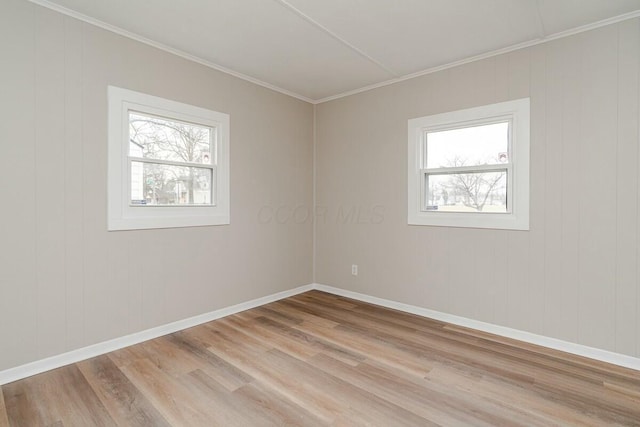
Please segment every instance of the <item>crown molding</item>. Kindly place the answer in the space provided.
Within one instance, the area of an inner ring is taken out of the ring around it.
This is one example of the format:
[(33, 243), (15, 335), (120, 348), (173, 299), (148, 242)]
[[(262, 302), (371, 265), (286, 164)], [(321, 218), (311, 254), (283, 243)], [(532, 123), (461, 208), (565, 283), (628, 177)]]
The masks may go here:
[[(203, 59), (183, 51), (155, 41), (59, 5), (48, 0), (27, 0), (32, 3), (55, 11), (106, 30), (156, 48), (208, 67), (218, 71), (314, 105), (320, 104), (394, 84), (462, 65), (556, 40), (627, 20), (640, 17), (640, 10), (635, 11), (602, 20), (528, 41), (467, 58), (423, 70), (377, 83), (319, 99), (312, 99), (289, 90), (271, 84)], [(377, 61), (339, 37), (318, 23), (291, 6), (286, 0), (277, 0), (284, 6), (297, 13), (300, 17), (317, 26), (355, 51), (380, 66), (384, 67)]]
[(87, 23), (122, 36), (153, 47), (218, 71), (266, 88), (300, 100), (312, 104), (316, 102), (312, 99), (244, 74), (230, 69), (186, 52), (155, 41), (113, 25), (104, 22), (70, 9), (59, 5), (47, 0), (27, 0), (32, 3), (55, 11), (70, 17)]
[(430, 68), (396, 78), (377, 83), (313, 101), (314, 104), (319, 104), (346, 97), (419, 77), (473, 62), (493, 57), (507, 53), (564, 38), (609, 25), (635, 18), (640, 17), (640, 10), (620, 15), (585, 25), (560, 32), (547, 36), (495, 50), (482, 54)]

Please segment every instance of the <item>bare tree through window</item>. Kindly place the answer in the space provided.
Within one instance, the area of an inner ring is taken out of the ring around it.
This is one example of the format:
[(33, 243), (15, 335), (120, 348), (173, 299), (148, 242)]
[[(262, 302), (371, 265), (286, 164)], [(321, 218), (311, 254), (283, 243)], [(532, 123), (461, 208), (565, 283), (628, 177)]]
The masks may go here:
[[(492, 206), (493, 211), (502, 209), (506, 203), (506, 171), (489, 171), (485, 172), (455, 173), (429, 176), (429, 185), (430, 205), (442, 204), (444, 209), (449, 205), (461, 204), (474, 211), (482, 212), (487, 205)], [(447, 162), (447, 167), (458, 167), (469, 166), (466, 159), (457, 156)]]
[(431, 132), (427, 132), (427, 166), (434, 172), (426, 174), (427, 210), (474, 212), (506, 212), (507, 175), (509, 122), (500, 122), (477, 126), (465, 127)]
[(213, 139), (212, 128), (140, 114), (131, 112), (129, 121), (130, 137), (130, 156), (143, 158), (144, 161), (132, 162), (132, 203), (157, 205), (180, 204), (211, 204), (212, 169), (193, 167), (189, 165), (211, 165), (213, 161), (211, 146)]

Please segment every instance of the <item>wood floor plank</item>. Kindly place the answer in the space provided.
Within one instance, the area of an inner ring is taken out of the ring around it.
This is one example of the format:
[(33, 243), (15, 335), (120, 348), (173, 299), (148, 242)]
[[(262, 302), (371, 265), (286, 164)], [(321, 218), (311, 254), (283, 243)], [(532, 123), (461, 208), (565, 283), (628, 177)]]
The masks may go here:
[[(382, 326), (376, 330), (364, 321), (352, 322), (349, 314), (344, 314), (346, 321), (335, 329), (350, 331), (358, 335), (386, 341), (410, 353), (416, 352), (424, 354), (439, 354), (439, 362), (445, 362), (445, 358), (470, 366), (476, 366), (491, 374), (496, 374), (506, 377), (521, 376), (525, 382), (534, 381), (537, 388), (555, 399), (562, 389), (571, 405), (580, 405), (583, 411), (590, 411), (590, 408), (598, 408), (593, 415), (600, 413), (604, 407), (609, 417), (605, 417), (606, 422), (629, 422), (639, 415), (634, 413), (629, 417), (625, 416), (628, 406), (634, 403), (613, 393), (603, 394), (602, 387), (589, 387), (589, 385), (603, 385), (599, 376), (585, 374), (581, 369), (578, 374), (575, 365), (559, 363), (552, 359), (541, 362), (535, 354), (523, 359), (513, 356), (512, 352), (501, 352), (502, 358), (495, 359), (495, 353), (482, 355), (488, 351), (478, 352), (478, 348), (466, 346), (457, 350), (451, 346), (446, 346), (444, 351), (432, 348), (429, 344), (422, 347), (414, 335), (411, 340), (404, 340), (401, 333), (393, 334)], [(564, 373), (561, 385), (557, 373)], [(580, 396), (575, 402), (572, 396)], [(629, 382), (635, 384), (633, 377)], [(445, 344), (440, 343), (440, 349)]]
[(160, 369), (148, 359), (141, 359), (123, 368), (123, 372), (127, 377), (151, 402), (171, 425), (177, 426), (184, 425), (194, 426), (219, 425), (224, 421), (217, 417), (221, 414), (210, 412), (203, 403), (187, 389), (180, 381)]
[(188, 373), (201, 367), (201, 364), (192, 358), (192, 354), (176, 345), (171, 340), (171, 335), (167, 335), (140, 344), (144, 350), (144, 352), (147, 356), (143, 359), (149, 360), (159, 369), (172, 376), (176, 377)]
[(116, 350), (107, 354), (108, 357), (120, 368), (121, 368), (141, 359), (150, 358), (142, 344), (137, 344), (131, 346)]
[(152, 404), (148, 400), (129, 380), (109, 357), (104, 355), (78, 363), (79, 368), (112, 417), (119, 425), (136, 426), (169, 426), (169, 424)]
[(224, 392), (216, 381), (201, 371), (196, 371), (190, 374), (194, 381), (204, 394), (216, 396), (216, 404), (220, 406), (220, 410), (227, 411), (231, 410), (242, 415), (242, 424), (236, 423), (237, 425), (284, 426), (296, 425), (313, 427), (325, 425), (317, 417), (279, 395), (274, 389), (267, 390), (255, 382), (246, 384), (229, 394)]
[[(341, 319), (340, 326), (335, 329), (348, 332), (357, 337), (365, 336), (374, 341), (381, 342), (394, 347), (399, 347), (404, 351), (438, 363), (459, 363), (476, 365), (489, 371), (495, 371), (500, 375), (512, 375), (517, 379), (532, 382), (536, 372), (531, 366), (533, 361), (528, 358), (523, 361), (512, 355), (509, 351), (505, 351), (510, 357), (506, 359), (496, 359), (494, 350), (488, 349), (476, 339), (472, 340), (466, 338), (460, 341), (459, 337), (452, 338), (442, 334), (437, 325), (430, 333), (425, 330), (416, 331), (408, 327), (387, 322), (368, 316), (359, 316), (329, 307), (307, 307), (304, 311), (317, 312), (321, 310), (336, 319)], [(509, 362), (511, 369), (507, 370), (502, 368)], [(543, 369), (551, 369), (549, 365), (545, 364)]]
[[(139, 344), (128, 349), (119, 350), (113, 353), (120, 368), (125, 368), (132, 363), (144, 359), (150, 361), (159, 369), (171, 376), (177, 377), (199, 369), (203, 370), (208, 373), (223, 384), (231, 391), (249, 382), (251, 378), (244, 373), (239, 371), (206, 350), (206, 345), (199, 345), (197, 340), (190, 340), (182, 333), (172, 334)], [(128, 356), (131, 360), (127, 361)]]
[(9, 427), (9, 423), (3, 394), (2, 389), (2, 387), (0, 387), (0, 427)]
[(308, 384), (304, 381), (300, 390), (310, 398), (330, 400), (335, 404), (342, 404), (358, 414), (358, 419), (368, 421), (369, 424), (377, 425), (413, 426), (425, 423), (425, 419), (410, 412), (392, 402), (380, 398), (366, 390), (340, 378), (322, 371), (307, 363), (294, 358), (278, 350), (274, 350), (269, 353), (270, 366), (281, 366), (280, 373), (291, 376), (289, 381), (300, 383), (299, 379), (308, 380)]
[(0, 427), (31, 426), (155, 425), (196, 426), (427, 426), (431, 425), (516, 426), (600, 426), (607, 425), (640, 426), (640, 372), (493, 335), (317, 291), (311, 291), (0, 387)]
[(270, 345), (284, 352), (300, 359), (305, 360), (317, 354), (320, 350), (309, 345), (301, 345), (297, 342), (270, 330), (260, 327), (261, 319), (266, 319), (263, 317), (257, 317), (248, 322), (243, 321), (240, 319), (229, 319), (229, 321), (236, 329), (241, 330), (266, 345)]
[[(531, 358), (522, 359), (507, 351), (502, 353), (505, 357), (497, 359), (495, 352), (488, 349), (483, 345), (479, 345), (477, 341), (471, 342), (445, 339), (439, 335), (428, 334), (424, 331), (416, 332), (409, 330), (405, 327), (398, 326), (394, 327), (387, 324), (378, 323), (366, 318), (358, 318), (350, 313), (342, 313), (334, 309), (326, 308), (308, 308), (307, 311), (327, 310), (335, 317), (343, 317), (342, 323), (334, 330), (344, 332), (354, 337), (366, 337), (369, 341), (376, 342), (398, 348), (405, 353), (431, 362), (444, 363), (457, 363), (475, 366), (497, 375), (514, 377), (515, 380), (533, 382), (541, 367), (545, 370), (551, 370), (555, 367), (548, 363), (541, 365)], [(601, 379), (595, 378), (596, 382), (600, 383)]]
[[(37, 403), (38, 393), (38, 389), (32, 389), (29, 379), (19, 381), (2, 386), (5, 399), (5, 403), (7, 410), (7, 417), (11, 426), (45, 425), (43, 418), (43, 414), (40, 413), (42, 409)], [(50, 424), (54, 421), (49, 420), (46, 424)]]
[(495, 403), (517, 408), (529, 414), (532, 418), (545, 420), (547, 425), (554, 425), (561, 417), (564, 425), (596, 426), (602, 426), (602, 421), (589, 416), (574, 408), (573, 409), (546, 398), (532, 389), (524, 386), (480, 375), (448, 366), (444, 367), (436, 366), (427, 377), (430, 381), (452, 389), (457, 393), (469, 393), (481, 396), (485, 399)]
[[(336, 415), (350, 408), (361, 408), (361, 419), (370, 419), (370, 423), (395, 420), (396, 424), (401, 425), (407, 420), (411, 421), (413, 415), (372, 395), (368, 397), (372, 401), (366, 405), (362, 402), (367, 399), (361, 396), (364, 392), (334, 377), (325, 375), (303, 362), (276, 349), (264, 353), (252, 354), (251, 340), (255, 340), (248, 333), (239, 345), (232, 345), (224, 335), (220, 335), (220, 340), (212, 345), (209, 349), (249, 373), (260, 382), (280, 391), (290, 400), (327, 423), (332, 423)], [(398, 418), (397, 413), (404, 414)]]
[(581, 384), (577, 384), (570, 379), (565, 379), (554, 376), (543, 381), (537, 381), (533, 388), (550, 400), (562, 400), (566, 407), (579, 410), (596, 418), (603, 420), (603, 424), (639, 425), (640, 420), (640, 407), (637, 400), (627, 398), (616, 393), (606, 393), (604, 386), (596, 388), (584, 388)]
[(521, 342), (516, 340), (466, 328), (452, 325), (447, 325), (444, 329), (446, 334), (451, 331), (472, 336), (477, 339), (477, 345), (490, 351), (515, 357), (532, 364), (544, 367), (548, 371), (559, 372), (563, 374), (570, 374), (596, 383), (600, 383), (606, 380), (612, 383), (616, 383), (622, 387), (636, 388), (640, 387), (640, 371), (613, 365), (579, 356), (567, 354), (558, 350), (551, 349), (528, 343)]
[[(509, 356), (510, 359), (523, 362), (527, 366), (540, 366), (545, 370), (566, 374), (570, 372), (579, 377), (599, 383), (604, 380), (604, 376), (622, 389), (632, 390), (640, 387), (640, 377), (639, 372), (588, 359), (572, 356), (568, 361), (566, 353), (516, 341), (511, 339), (431, 320), (389, 309), (362, 303), (353, 310), (362, 316), (354, 323), (352, 313), (346, 313), (326, 305), (326, 300), (317, 304), (334, 315), (342, 316), (341, 325), (372, 327), (366, 320), (377, 322), (377, 330), (397, 335), (401, 331), (403, 337), (410, 338), (409, 341), (417, 341), (425, 343), (432, 348), (441, 348), (450, 351), (449, 341), (454, 345), (466, 343), (465, 354), (477, 359), (481, 353), (488, 354), (492, 359), (496, 352)], [(307, 293), (305, 297), (297, 300), (312, 303)]]
[(288, 300), (310, 302), (313, 304), (326, 304), (330, 306), (340, 308), (346, 311), (351, 311), (363, 303), (358, 301), (318, 291), (311, 291), (293, 296)]
[(348, 348), (352, 351), (400, 370), (405, 371), (419, 377), (423, 377), (427, 375), (433, 365), (427, 360), (401, 351), (393, 347), (377, 341), (364, 338), (340, 329), (332, 328), (329, 329), (314, 325), (302, 323), (294, 328), (323, 339), (336, 345)]
[[(441, 425), (457, 425), (462, 424), (482, 426), (505, 425), (535, 425), (532, 418), (527, 420), (527, 423), (519, 422), (511, 413), (506, 416), (490, 412), (493, 408), (489, 405), (482, 405), (472, 402), (470, 397), (465, 398), (454, 395), (443, 387), (434, 386), (427, 381), (420, 382), (401, 377), (392, 372), (382, 369), (370, 364), (362, 364), (356, 367), (351, 367), (321, 353), (309, 362), (328, 373), (330, 372), (357, 386), (371, 391), (383, 399), (394, 403), (426, 419), (430, 419)], [(465, 409), (451, 411), (453, 407)]]
[(623, 385), (618, 384), (614, 382), (605, 380), (603, 383), (605, 388), (619, 392), (628, 397), (633, 399), (638, 400), (638, 405), (640, 405), (640, 387), (631, 387)]
[(234, 396), (237, 397), (244, 407), (249, 407), (253, 408), (255, 412), (253, 425), (257, 425), (261, 424), (261, 420), (267, 419), (276, 426), (307, 426), (311, 427), (324, 425), (320, 419), (282, 396), (275, 390), (266, 388), (256, 382), (248, 384), (233, 392)]
[(345, 348), (334, 344), (330, 342), (299, 330), (290, 327), (271, 318), (263, 316), (253, 318), (251, 324), (241, 323), (234, 323), (235, 327), (245, 331), (255, 338), (260, 340), (266, 343), (270, 343), (282, 351), (299, 358), (305, 360), (319, 353), (324, 353), (329, 354), (338, 359), (350, 364), (355, 365), (364, 360), (365, 356), (361, 354), (352, 352)]
[(302, 312), (294, 307), (287, 304), (288, 300), (281, 300), (269, 304), (269, 307), (273, 307), (274, 310), (281, 313), (285, 313), (289, 315), (296, 316), (300, 317), (305, 323), (310, 323), (319, 326), (330, 328), (335, 327), (341, 323), (333, 321), (321, 316), (317, 316), (311, 313), (307, 312)]
[[(557, 382), (557, 373), (563, 373), (566, 377), (562, 389), (569, 394), (576, 392), (576, 388), (583, 389), (581, 393), (587, 403), (582, 402), (583, 408), (599, 408), (606, 407), (608, 413), (615, 416), (608, 421), (628, 423), (640, 416), (633, 411), (629, 418), (617, 419), (615, 414), (622, 407), (626, 408), (633, 407), (633, 402), (621, 402), (612, 394), (603, 397), (601, 387), (589, 389), (589, 384), (577, 384), (571, 381), (575, 370), (571, 364), (564, 366), (567, 370), (562, 372), (552, 360), (542, 364), (540, 370), (523, 362), (515, 361), (510, 357), (493, 360), (484, 358), (489, 365), (480, 364), (480, 368), (485, 368), (487, 372), (507, 377), (515, 375), (515, 379), (519, 379), (533, 384), (537, 377), (537, 386), (543, 391), (547, 392), (550, 397), (557, 398), (553, 389), (547, 390), (546, 384)], [(303, 312), (316, 313), (320, 310), (327, 310), (333, 313), (327, 317), (342, 323), (331, 333), (336, 333), (344, 330), (353, 332), (357, 335), (367, 336), (372, 339), (391, 338), (391, 343), (397, 343), (396, 336), (384, 335), (389, 331), (382, 327), (375, 328), (359, 327), (365, 320), (360, 319), (355, 323), (351, 322), (352, 313), (340, 313), (336, 315), (336, 310), (330, 308), (320, 309), (316, 307), (296, 307)], [(468, 355), (470, 348), (458, 349), (466, 354), (462, 362), (472, 365), (478, 365), (478, 354)], [(447, 352), (444, 356), (454, 359), (459, 359), (459, 355), (454, 352)], [(638, 374), (634, 372), (632, 378), (626, 377), (628, 383), (635, 384), (635, 376)], [(406, 351), (417, 344), (411, 340), (408, 348), (402, 348)], [(530, 364), (533, 359), (537, 359), (535, 355), (524, 359)], [(295, 305), (299, 300), (284, 302), (290, 305)], [(433, 352), (433, 349), (425, 348), (424, 352)], [(596, 404), (597, 396), (600, 396), (600, 402)], [(500, 365), (510, 367), (504, 370)], [(398, 336), (402, 336), (402, 331), (398, 331)], [(522, 376), (523, 371), (529, 375)], [(592, 380), (593, 375), (587, 378)], [(298, 328), (304, 328), (301, 324)], [(545, 373), (545, 369), (551, 371)], [(401, 349), (404, 345), (400, 343)]]
[(295, 316), (277, 309), (270, 308), (269, 304), (264, 306), (258, 307), (256, 309), (251, 311), (255, 313), (256, 317), (263, 316), (267, 316), (276, 320), (281, 321), (287, 324), (297, 324), (302, 323), (303, 319), (301, 317)]
[[(324, 390), (311, 382), (308, 378), (299, 377), (289, 370), (289, 366), (276, 357), (270, 354), (272, 350), (268, 352), (254, 352), (250, 343), (235, 345), (226, 340), (226, 335), (220, 335), (220, 341), (213, 343), (209, 350), (248, 373), (257, 380), (268, 387), (279, 390), (287, 399), (311, 413), (329, 425), (333, 420), (335, 415), (345, 410), (347, 406), (344, 402), (337, 399), (328, 390)], [(250, 342), (251, 337), (247, 336), (244, 341)]]
[(116, 424), (102, 403), (76, 365), (71, 365), (42, 374), (38, 375), (3, 386), (10, 426), (46, 426), (61, 422), (66, 425), (89, 426), (87, 425), (115, 426)]

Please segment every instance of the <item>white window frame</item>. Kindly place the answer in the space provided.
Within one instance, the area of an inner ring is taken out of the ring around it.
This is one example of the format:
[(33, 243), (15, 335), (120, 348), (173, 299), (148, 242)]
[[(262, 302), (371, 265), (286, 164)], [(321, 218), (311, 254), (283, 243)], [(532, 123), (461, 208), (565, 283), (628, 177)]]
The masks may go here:
[[(521, 99), (439, 114), (412, 119), (408, 120), (408, 225), (423, 225), (480, 228), (520, 230), (529, 230), (529, 157), (530, 135), (530, 98)], [(501, 165), (426, 169), (426, 134), (430, 132), (456, 129), (502, 122), (510, 122), (508, 163)], [(425, 192), (426, 175), (441, 172), (479, 172), (498, 169), (507, 171), (507, 207), (507, 213), (470, 212), (450, 212), (426, 210), (426, 204), (424, 198)]]
[[(230, 116), (226, 114), (114, 86), (108, 86), (108, 231), (219, 225), (230, 224), (229, 163)], [(214, 198), (211, 205), (191, 205), (167, 206), (135, 205), (131, 203), (131, 177), (129, 149), (129, 112), (134, 112), (209, 127), (215, 130), (216, 140), (212, 147), (212, 165), (201, 165), (212, 170), (212, 182)]]

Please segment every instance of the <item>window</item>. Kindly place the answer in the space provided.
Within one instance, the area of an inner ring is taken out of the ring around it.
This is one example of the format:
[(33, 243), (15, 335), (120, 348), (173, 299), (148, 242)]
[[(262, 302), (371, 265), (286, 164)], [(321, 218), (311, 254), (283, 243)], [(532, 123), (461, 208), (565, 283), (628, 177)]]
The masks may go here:
[(408, 122), (409, 139), (408, 190), (408, 224), (419, 225), (529, 230), (529, 98), (463, 110), (413, 119)]
[(108, 230), (118, 230), (180, 227), (229, 224), (229, 115), (137, 92), (110, 86), (108, 90), (109, 109), (108, 198)]

